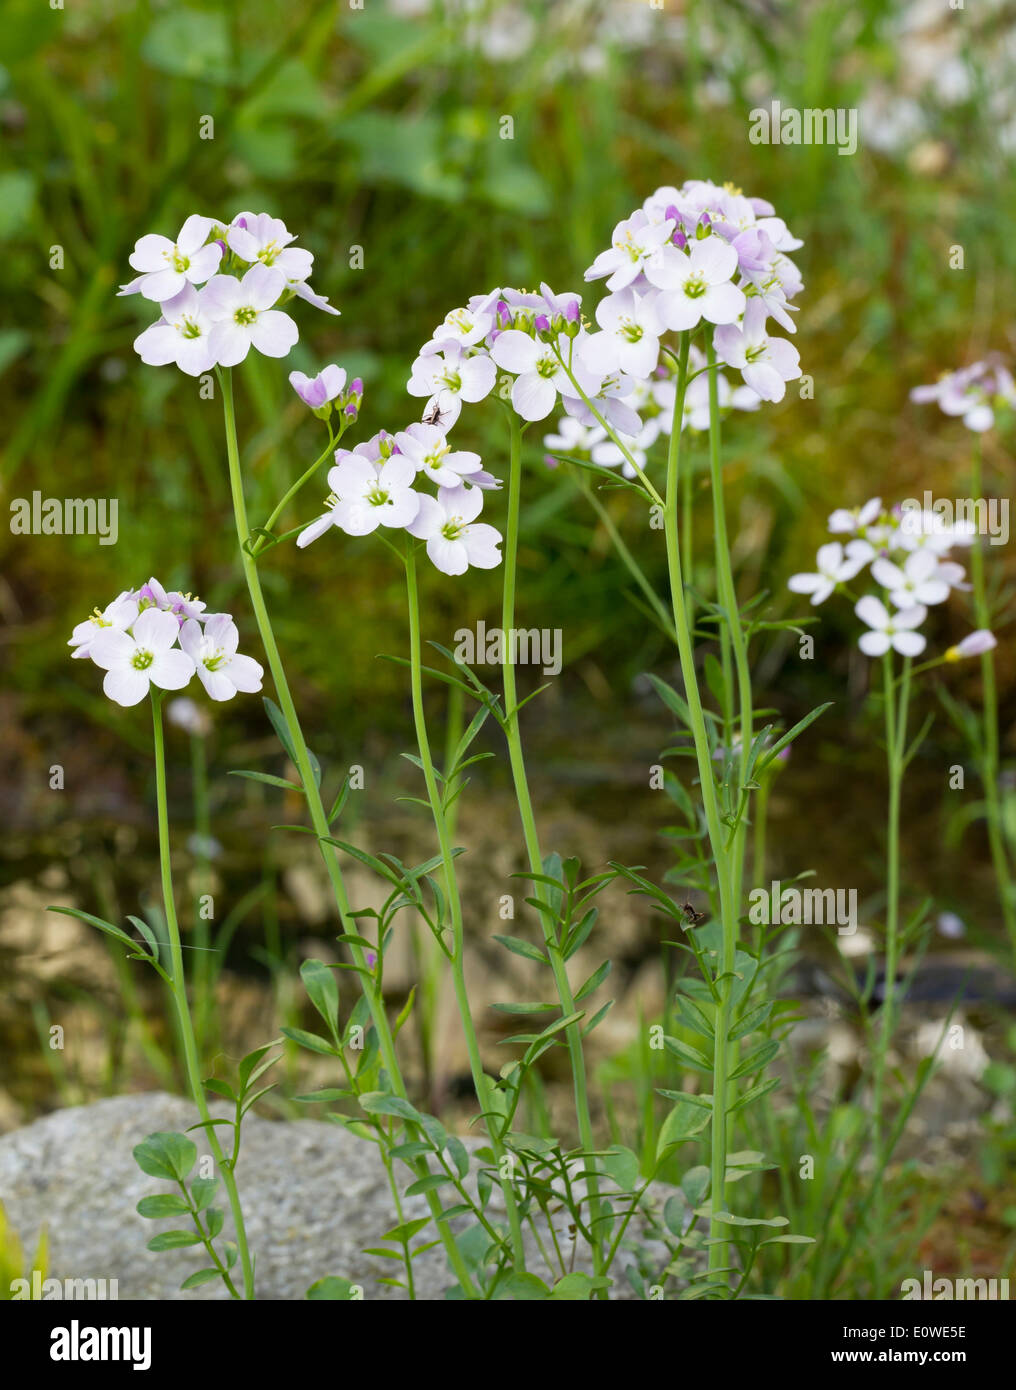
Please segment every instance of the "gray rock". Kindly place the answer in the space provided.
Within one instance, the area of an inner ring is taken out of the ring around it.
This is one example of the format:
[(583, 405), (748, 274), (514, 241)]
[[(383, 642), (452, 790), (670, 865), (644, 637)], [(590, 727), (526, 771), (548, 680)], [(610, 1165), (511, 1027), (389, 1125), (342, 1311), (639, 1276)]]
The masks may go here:
[[(27, 1253), (33, 1250), (44, 1222), (50, 1231), (49, 1278), (116, 1280), (119, 1299), (217, 1299), (229, 1297), (220, 1280), (181, 1294), (179, 1283), (208, 1261), (201, 1247), (153, 1254), (145, 1244), (158, 1231), (188, 1224), (179, 1218), (154, 1221), (141, 1218), (134, 1209), (142, 1196), (170, 1191), (169, 1185), (143, 1175), (132, 1158), (132, 1147), (155, 1131), (184, 1130), (198, 1119), (192, 1104), (162, 1092), (123, 1096), (57, 1112), (0, 1138), (0, 1197)], [(380, 1283), (381, 1277), (400, 1277), (402, 1265), (362, 1253), (398, 1221), (387, 1179), (374, 1146), (334, 1124), (316, 1121), (275, 1122), (251, 1115), (245, 1121), (237, 1176), (251, 1248), (256, 1252), (256, 1287), (260, 1299), (302, 1299), (311, 1283), (326, 1275), (341, 1275), (362, 1286), (364, 1299), (406, 1298), (404, 1291)], [(451, 1282), (440, 1246), (413, 1261), (417, 1298), (440, 1299)], [(403, 1200), (403, 1220), (428, 1214), (424, 1197)], [(617, 1261), (611, 1297), (633, 1297)], [(548, 1279), (533, 1246), (530, 1269)], [(656, 1266), (666, 1263), (666, 1251), (653, 1243)], [(576, 1252), (575, 1269), (590, 1268), (581, 1250)], [(192, 1132), (200, 1156), (204, 1150), (201, 1131)], [(225, 1237), (232, 1234), (227, 1208)], [(221, 1187), (217, 1205), (227, 1206)]]

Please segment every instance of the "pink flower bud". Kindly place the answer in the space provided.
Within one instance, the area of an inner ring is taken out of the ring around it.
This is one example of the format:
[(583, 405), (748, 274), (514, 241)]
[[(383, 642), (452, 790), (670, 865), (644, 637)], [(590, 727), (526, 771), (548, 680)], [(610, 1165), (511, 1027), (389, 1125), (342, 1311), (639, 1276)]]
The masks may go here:
[(958, 644), (948, 649), (945, 655), (947, 661), (955, 661), (970, 657), (981, 655), (997, 647), (997, 639), (989, 630), (981, 629), (970, 633)]

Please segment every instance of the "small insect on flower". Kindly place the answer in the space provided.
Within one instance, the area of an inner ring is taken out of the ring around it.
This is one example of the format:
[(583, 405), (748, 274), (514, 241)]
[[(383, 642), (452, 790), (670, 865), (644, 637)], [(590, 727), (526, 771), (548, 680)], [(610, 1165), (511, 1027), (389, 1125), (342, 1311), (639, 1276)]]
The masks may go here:
[(435, 397), (427, 406), (422, 417), (422, 423), (438, 427), (443, 430), (449, 427), (454, 423), (454, 413), (449, 407), (442, 407), (439, 398)]
[(494, 387), (496, 376), (495, 363), (483, 352), (467, 356), (455, 343), (443, 343), (439, 352), (418, 356), (412, 365), (411, 376), (406, 388), (410, 395), (429, 397), (425, 411), (425, 423), (436, 423), (428, 417), (435, 406), (450, 427), (458, 418), (463, 403), (475, 403), (485, 398)]
[(410, 460), (421, 476), (439, 487), (457, 487), (465, 475), (473, 475), (481, 470), (481, 456), (471, 452), (453, 450), (442, 430), (436, 426), (418, 423), (395, 435), (395, 443), (401, 455)]

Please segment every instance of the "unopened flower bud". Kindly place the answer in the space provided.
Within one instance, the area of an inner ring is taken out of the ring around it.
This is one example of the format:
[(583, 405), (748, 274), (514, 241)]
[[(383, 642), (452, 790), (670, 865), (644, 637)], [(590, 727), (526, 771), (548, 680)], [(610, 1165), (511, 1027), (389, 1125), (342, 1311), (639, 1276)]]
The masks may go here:
[(989, 630), (981, 629), (970, 633), (959, 643), (949, 648), (945, 654), (945, 659), (952, 662), (983, 654), (994, 649), (997, 645), (997, 639)]

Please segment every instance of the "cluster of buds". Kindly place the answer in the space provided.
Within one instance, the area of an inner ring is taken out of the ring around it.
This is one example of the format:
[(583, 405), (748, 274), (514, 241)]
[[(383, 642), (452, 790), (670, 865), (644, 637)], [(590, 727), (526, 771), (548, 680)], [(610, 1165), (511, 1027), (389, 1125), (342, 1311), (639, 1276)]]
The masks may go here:
[(342, 416), (343, 428), (355, 421), (359, 414), (363, 397), (363, 382), (359, 377), (355, 378), (346, 387), (346, 371), (334, 364), (324, 367), (314, 378), (309, 378), (302, 372), (294, 371), (289, 374), (289, 382), (299, 397), (313, 412), (316, 417), (327, 421), (335, 410)]

